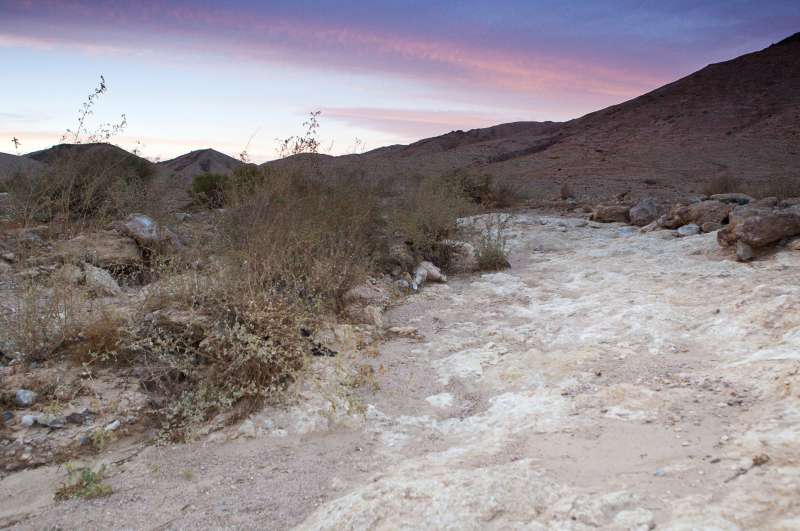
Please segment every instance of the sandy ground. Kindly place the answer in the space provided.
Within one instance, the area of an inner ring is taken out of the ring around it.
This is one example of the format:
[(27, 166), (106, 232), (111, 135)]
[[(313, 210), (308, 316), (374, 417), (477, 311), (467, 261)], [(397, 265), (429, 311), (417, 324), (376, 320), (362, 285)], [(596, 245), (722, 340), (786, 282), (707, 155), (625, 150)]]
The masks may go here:
[(452, 279), (447, 285), (430, 285), (386, 316), (390, 325), (417, 327), (420, 337), (385, 341), (376, 357), (347, 361), (373, 365), (377, 390), (369, 384), (348, 400), (324, 388), (309, 392), (287, 411), (267, 410), (253, 418), (239, 438), (226, 431), (189, 446), (131, 448), (108, 457), (114, 494), (106, 499), (53, 503), (52, 493), (65, 476), (63, 469), (49, 467), (17, 473), (0, 482), (0, 522), (22, 528), (93, 528), (436, 529), (798, 529), (800, 521), (800, 252), (782, 252), (750, 264), (735, 263), (722, 253), (711, 234), (678, 239), (666, 232), (631, 234), (617, 226), (526, 213), (515, 215), (508, 224), (513, 268), (503, 272)]

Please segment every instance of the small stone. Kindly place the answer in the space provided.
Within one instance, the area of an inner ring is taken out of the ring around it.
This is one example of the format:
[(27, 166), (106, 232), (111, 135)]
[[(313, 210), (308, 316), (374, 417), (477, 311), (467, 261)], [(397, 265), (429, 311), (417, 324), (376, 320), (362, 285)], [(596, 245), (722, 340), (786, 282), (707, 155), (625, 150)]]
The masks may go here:
[(662, 469), (657, 469), (655, 472), (655, 476), (658, 477), (662, 477), (666, 475), (666, 472)]
[(7, 411), (4, 411), (2, 416), (3, 420), (4, 425), (9, 425), (14, 418), (14, 413), (10, 411), (6, 410)]
[(238, 431), (238, 436), (241, 436), (249, 438), (255, 438), (257, 431), (256, 427), (253, 421), (249, 419), (247, 419), (239, 426)]
[(26, 389), (18, 389), (15, 394), (15, 401), (18, 406), (23, 407), (28, 407), (34, 404), (38, 397), (37, 393)]
[(87, 415), (83, 412), (73, 412), (66, 416), (65, 421), (71, 424), (82, 425), (85, 421)]
[(700, 234), (700, 228), (697, 224), (691, 223), (680, 227), (677, 230), (677, 235), (683, 237), (692, 236)]
[(43, 426), (55, 429), (59, 429), (64, 427), (65, 423), (65, 419), (59, 416), (48, 414), (42, 414), (36, 417), (36, 423)]
[(191, 214), (183, 212), (178, 212), (174, 214), (176, 221), (182, 222), (190, 220), (192, 218)]
[(15, 262), (16, 260), (16, 256), (14, 253), (10, 252), (5, 252), (1, 254), (0, 253), (0, 258), (5, 261), (11, 263)]
[(36, 417), (33, 415), (24, 415), (21, 419), (20, 424), (25, 427), (29, 427), (34, 426), (32, 425), (36, 423)]
[(117, 419), (112, 422), (103, 429), (107, 432), (115, 431), (116, 430), (121, 426), (121, 422)]

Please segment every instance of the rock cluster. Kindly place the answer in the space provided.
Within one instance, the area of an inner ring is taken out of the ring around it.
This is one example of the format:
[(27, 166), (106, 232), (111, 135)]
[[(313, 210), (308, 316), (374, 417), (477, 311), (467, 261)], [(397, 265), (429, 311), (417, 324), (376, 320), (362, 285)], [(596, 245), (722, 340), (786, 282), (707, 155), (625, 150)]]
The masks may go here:
[(623, 205), (599, 205), (594, 210), (590, 219), (600, 222), (626, 222), (641, 227), (641, 233), (664, 229), (673, 231), (675, 236), (691, 236), (703, 233), (716, 232), (718, 241), (721, 246), (735, 249), (737, 260), (747, 261), (757, 257), (762, 250), (770, 246), (783, 243), (790, 247), (795, 244), (789, 239), (800, 235), (800, 198), (779, 199), (774, 197), (757, 199), (743, 193), (727, 193), (695, 198), (689, 203), (680, 203), (672, 206), (663, 214), (659, 216), (659, 207), (653, 198), (647, 198), (631, 207)]

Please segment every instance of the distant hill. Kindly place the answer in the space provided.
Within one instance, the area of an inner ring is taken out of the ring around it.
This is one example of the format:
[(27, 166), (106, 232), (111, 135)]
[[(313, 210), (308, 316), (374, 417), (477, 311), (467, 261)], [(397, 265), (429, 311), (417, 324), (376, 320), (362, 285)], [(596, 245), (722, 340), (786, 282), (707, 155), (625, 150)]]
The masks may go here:
[[(800, 32), (764, 50), (708, 66), (695, 73), (639, 97), (568, 122), (518, 122), (464, 132), (457, 131), (404, 146), (393, 146), (358, 155), (315, 159), (314, 168), (321, 175), (356, 174), (399, 182), (411, 176), (444, 173), (462, 168), (491, 175), (538, 193), (553, 195), (565, 181), (585, 196), (609, 195), (629, 189), (660, 195), (681, 194), (701, 189), (704, 182), (724, 174), (750, 182), (777, 176), (800, 179)], [(268, 163), (286, 165), (287, 160)]]
[(19, 172), (41, 171), (44, 165), (38, 161), (32, 160), (22, 156), (18, 156), (10, 154), (0, 153), (0, 181), (6, 179)]
[(205, 173), (214, 173), (228, 175), (232, 174), (235, 169), (242, 165), (242, 162), (221, 152), (209, 148), (190, 152), (175, 158), (157, 163), (159, 178), (163, 185), (165, 190), (173, 199), (173, 204), (177, 206), (186, 203), (190, 200), (189, 190), (194, 176)]

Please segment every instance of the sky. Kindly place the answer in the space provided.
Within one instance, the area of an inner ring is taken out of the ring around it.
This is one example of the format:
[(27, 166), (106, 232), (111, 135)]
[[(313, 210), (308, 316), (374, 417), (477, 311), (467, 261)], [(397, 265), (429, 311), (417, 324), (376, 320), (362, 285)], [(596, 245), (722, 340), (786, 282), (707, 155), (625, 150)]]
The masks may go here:
[(20, 140), (19, 154), (58, 144), (66, 129), (75, 129), (82, 103), (104, 75), (108, 90), (97, 101), (86, 127), (89, 131), (127, 116), (127, 126), (114, 142), (127, 149), (137, 148), (147, 158), (165, 160), (195, 149), (211, 147), (236, 157), (245, 147), (254, 162), (277, 158), (278, 139), (301, 133), (307, 113), (321, 110), (319, 135), (323, 152), (343, 154), (421, 139), (449, 132), (521, 120), (568, 120), (639, 95), (711, 64), (766, 47), (800, 30), (800, 0), (653, 1), (645, 0), (496, 0), (492, 1), (376, 0), (85, 1), (0, 0), (0, 152), (15, 153), (12, 137)]

